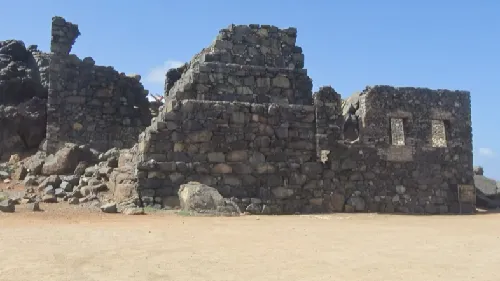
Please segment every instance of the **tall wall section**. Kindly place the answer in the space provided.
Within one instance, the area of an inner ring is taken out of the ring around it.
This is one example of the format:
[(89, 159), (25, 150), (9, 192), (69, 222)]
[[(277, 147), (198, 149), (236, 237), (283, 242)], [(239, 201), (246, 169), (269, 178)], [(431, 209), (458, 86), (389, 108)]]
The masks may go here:
[(303, 104), (312, 105), (312, 80), (307, 76), (307, 72), (304, 68), (304, 56), (301, 48), (295, 45), (297, 34), (296, 28), (280, 29), (273, 26), (261, 25), (232, 25), (222, 30), (212, 44), (194, 57), (187, 67), (182, 76), (166, 94), (167, 97), (177, 99), (190, 99), (220, 101), (237, 101), (255, 103)]
[[(232, 26), (222, 30), (213, 44), (194, 57), (186, 66), (178, 70), (181, 76), (174, 82), (167, 78), (166, 104), (154, 121), (140, 137), (137, 171), (138, 193), (144, 205), (163, 206), (170, 196), (175, 196), (180, 185), (189, 181), (197, 181), (216, 187), (222, 195), (234, 199), (242, 208), (255, 213), (293, 213), (359, 211), (422, 213), (443, 213), (458, 211), (458, 187), (472, 184), (472, 158), (469, 93), (383, 86), (368, 88), (345, 106), (352, 106), (347, 117), (340, 96), (330, 87), (324, 87), (312, 96), (311, 81), (303, 67), (304, 58), (300, 48), (295, 46), (296, 30), (253, 25), (249, 26)], [(359, 136), (356, 140), (345, 137), (348, 126)]]
[(140, 81), (140, 77), (130, 77), (116, 71), (111, 67), (96, 66), (92, 58), (85, 58), (81, 60), (76, 56), (70, 54), (71, 49), (80, 33), (77, 25), (70, 23), (59, 17), (54, 17), (52, 21), (51, 59), (49, 69), (50, 75), (47, 117), (47, 150), (51, 154), (66, 142), (81, 144), (87, 144), (99, 150), (104, 151), (112, 147), (124, 148), (131, 147), (137, 142), (138, 136), (150, 123), (151, 117), (147, 95)]
[(337, 171), (337, 177), (347, 194), (359, 192), (372, 210), (391, 212), (395, 211), (417, 213), (442, 213), (462, 211), (469, 212), (473, 210), (473, 202), (458, 202), (460, 187), (471, 188), (473, 183), (472, 148), (471, 114), (470, 107), (470, 93), (461, 91), (435, 90), (419, 88), (398, 88), (387, 86), (369, 87), (359, 95), (356, 108), (359, 119), (359, 142), (347, 145), (350, 149), (343, 149), (335, 153), (335, 157), (331, 159), (332, 170)]

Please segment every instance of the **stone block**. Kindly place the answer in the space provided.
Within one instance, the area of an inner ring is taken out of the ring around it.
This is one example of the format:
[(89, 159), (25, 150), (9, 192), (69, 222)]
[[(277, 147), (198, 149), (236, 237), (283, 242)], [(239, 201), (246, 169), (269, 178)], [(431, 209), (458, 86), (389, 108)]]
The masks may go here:
[(226, 161), (226, 157), (224, 153), (220, 152), (212, 152), (207, 154), (208, 161), (214, 163), (223, 163)]
[(217, 164), (212, 168), (212, 172), (215, 174), (228, 174), (233, 172), (233, 171), (232, 167), (226, 164), (222, 163), (218, 164)]

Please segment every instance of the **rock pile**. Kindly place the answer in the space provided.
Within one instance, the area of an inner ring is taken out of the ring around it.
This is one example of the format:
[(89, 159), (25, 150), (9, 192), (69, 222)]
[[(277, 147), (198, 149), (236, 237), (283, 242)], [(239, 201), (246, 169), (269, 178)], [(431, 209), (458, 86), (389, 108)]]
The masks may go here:
[[(49, 203), (68, 202), (68, 204), (92, 207), (100, 207), (103, 212), (110, 213), (115, 213), (122, 209), (128, 214), (142, 214), (142, 209), (136, 209), (139, 202), (133, 200), (132, 192), (125, 193), (121, 191), (125, 182), (125, 187), (133, 186), (126, 178), (123, 173), (133, 173), (132, 169), (127, 170), (117, 169), (122, 151), (115, 148), (104, 153), (100, 153), (87, 147), (68, 143), (53, 155), (46, 156), (42, 151), (20, 162), (2, 166), (0, 174), (1, 178), (7, 180), (13, 179), (17, 181), (22, 181), (25, 187), (25, 195), (16, 202), (30, 205), (28, 207), (34, 211), (40, 210), (38, 202)], [(14, 200), (5, 196), (0, 198), (2, 202), (1, 212), (15, 212)], [(116, 205), (114, 194), (116, 190), (120, 205)], [(128, 160), (122, 160), (124, 167)]]
[(5, 41), (0, 41), (0, 158), (5, 154), (3, 158), (8, 157), (7, 153), (24, 151), (38, 147), (38, 146), (45, 137), (46, 117), (47, 87), (48, 83), (47, 79), (49, 55), (38, 51), (36, 46), (29, 46), (27, 49), (22, 41), (14, 40), (9, 40)]

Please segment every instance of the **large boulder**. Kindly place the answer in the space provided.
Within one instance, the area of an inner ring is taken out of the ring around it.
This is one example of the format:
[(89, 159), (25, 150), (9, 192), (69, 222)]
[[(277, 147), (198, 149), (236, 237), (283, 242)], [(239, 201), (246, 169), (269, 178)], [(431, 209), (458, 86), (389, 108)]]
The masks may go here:
[[(12, 199), (0, 197), (0, 212), (8, 213), (12, 213), (15, 212), (15, 203)], [(2, 196), (1, 193), (0, 196)]]
[(109, 203), (102, 205), (100, 208), (102, 212), (107, 213), (117, 213), (117, 207), (116, 203)]
[(183, 211), (192, 211), (202, 213), (213, 213), (221, 211), (226, 211), (228, 206), (226, 202), (222, 196), (215, 188), (196, 182), (189, 182), (189, 183), (181, 185), (178, 194), (180, 202), (180, 206)]
[(24, 165), (27, 169), (29, 174), (34, 175), (40, 175), (42, 170), (43, 165), (45, 161), (46, 156), (45, 152), (41, 151), (38, 151), (37, 153), (23, 160), (24, 164)]
[(50, 155), (46, 158), (42, 168), (42, 175), (54, 175), (73, 174), (79, 163), (83, 161), (90, 162), (92, 161), (93, 155), (90, 150), (80, 147), (74, 144), (67, 144), (64, 146), (54, 154)]
[(26, 48), (22, 41), (14, 40), (7, 40), (5, 41), (0, 41), (0, 157), (4, 159), (9, 157), (10, 153), (23, 152), (37, 148), (45, 136), (46, 126), (46, 109), (48, 88), (46, 83), (42, 83), (42, 76), (47, 79), (49, 55), (44, 53), (39, 52), (36, 48)]
[(5, 154), (4, 158), (7, 157), (9, 153), (16, 152), (20, 152), (38, 148), (39, 145), (45, 137), (46, 127), (46, 100), (36, 97), (35, 97), (16, 105), (8, 106), (0, 105), (0, 154)]

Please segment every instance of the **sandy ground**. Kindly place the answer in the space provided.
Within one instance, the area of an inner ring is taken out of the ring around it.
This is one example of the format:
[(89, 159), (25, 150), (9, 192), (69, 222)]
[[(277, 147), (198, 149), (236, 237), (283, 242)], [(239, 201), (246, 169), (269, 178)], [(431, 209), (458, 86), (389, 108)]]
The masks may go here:
[(28, 213), (20, 207), (15, 214), (0, 214), (0, 281), (31, 280), (153, 280), (335, 280), (410, 280), (414, 281), (455, 280), (500, 280), (500, 214), (466, 216), (408, 216), (367, 214), (353, 215), (346, 214), (305, 216), (190, 217), (159, 213), (143, 216), (132, 216), (103, 214), (60, 204), (42, 206), (44, 213)]

